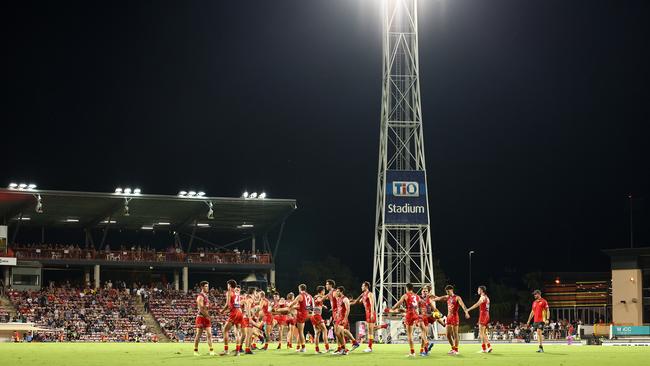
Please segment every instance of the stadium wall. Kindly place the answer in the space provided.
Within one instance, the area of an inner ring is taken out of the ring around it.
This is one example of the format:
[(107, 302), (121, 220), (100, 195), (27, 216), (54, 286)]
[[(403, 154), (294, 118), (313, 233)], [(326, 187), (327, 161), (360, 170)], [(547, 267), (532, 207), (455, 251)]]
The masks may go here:
[(642, 274), (640, 269), (612, 269), (612, 302), (613, 320), (615, 324), (626, 325), (643, 325), (642, 312)]

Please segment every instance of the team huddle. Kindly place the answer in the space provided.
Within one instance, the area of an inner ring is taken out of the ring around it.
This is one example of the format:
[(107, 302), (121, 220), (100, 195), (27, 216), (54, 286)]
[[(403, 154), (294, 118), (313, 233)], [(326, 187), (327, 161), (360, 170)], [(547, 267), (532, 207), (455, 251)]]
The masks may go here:
[[(376, 302), (368, 281), (361, 285), (362, 294), (351, 301), (346, 295), (346, 289), (330, 279), (322, 286), (318, 286), (314, 295), (310, 295), (305, 284), (298, 285), (298, 294), (288, 293), (286, 299), (274, 292), (272, 302), (264, 292), (250, 287), (244, 294), (234, 279), (227, 282), (226, 303), (220, 313), (229, 315), (223, 329), (224, 348), (220, 355), (228, 355), (231, 329), (235, 336), (233, 342), (235, 346), (234, 355), (252, 354), (255, 349), (268, 350), (272, 332), (277, 326), (280, 331), (277, 349), (281, 349), (286, 331), (286, 348), (292, 348), (295, 339), (296, 352), (305, 353), (305, 324), (308, 320), (313, 325), (315, 352), (346, 355), (361, 346), (350, 330), (349, 315), (351, 305), (363, 304), (367, 329), (367, 347), (364, 352), (369, 353), (373, 351), (374, 336), (377, 324)], [(409, 357), (415, 357), (413, 331), (418, 327), (420, 331), (420, 356), (427, 356), (434, 344), (430, 325), (439, 324), (446, 328), (446, 335), (451, 348), (449, 355), (459, 354), (459, 309), (463, 309), (466, 319), (470, 318), (469, 311), (479, 308), (479, 332), (484, 353), (493, 352), (486, 333), (490, 319), (489, 312), (490, 302), (485, 286), (478, 286), (479, 300), (467, 309), (461, 297), (454, 293), (454, 287), (450, 285), (445, 287), (446, 296), (434, 296), (429, 285), (425, 285), (418, 295), (414, 290), (414, 286), (408, 283), (404, 295), (391, 307), (383, 310), (387, 313), (404, 313), (403, 319), (410, 348)], [(198, 355), (198, 344), (205, 330), (210, 353), (214, 356), (209, 309), (209, 283), (202, 280), (197, 298), (196, 331), (193, 354)], [(535, 324), (546, 321), (545, 312), (549, 307), (538, 293), (530, 315), (535, 317)], [(336, 350), (328, 343), (328, 331), (322, 310), (327, 308), (328, 302), (336, 345)], [(439, 301), (445, 301), (447, 305), (446, 323), (435, 305)], [(319, 347), (321, 337), (324, 345), (324, 352)], [(257, 340), (263, 343), (263, 347), (257, 348)], [(540, 334), (540, 349), (543, 351)], [(347, 348), (349, 342), (352, 348)]]

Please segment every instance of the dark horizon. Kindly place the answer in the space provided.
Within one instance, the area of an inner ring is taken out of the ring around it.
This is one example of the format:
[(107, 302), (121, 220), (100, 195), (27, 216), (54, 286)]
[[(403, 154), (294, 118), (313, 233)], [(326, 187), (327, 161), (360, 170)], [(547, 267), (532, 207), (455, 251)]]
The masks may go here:
[[(381, 88), (380, 9), (368, 1), (283, 1), (275, 2), (190, 2), (184, 3), (114, 2), (107, 4), (32, 2), (12, 3), (6, 7), (8, 45), (7, 92), (2, 136), (7, 157), (0, 184), (27, 179), (45, 189), (111, 192), (118, 185), (140, 186), (145, 193), (174, 194), (184, 187), (195, 187), (215, 196), (240, 196), (243, 191), (265, 191), (270, 197), (298, 199), (298, 210), (287, 220), (276, 269), (291, 286), (301, 280), (292, 274), (292, 266), (330, 256), (338, 258), (361, 280), (371, 280)], [(421, 3), (419, 35), (422, 97), (433, 249), (447, 275), (465, 294), (468, 250), (474, 250), (473, 283), (531, 271), (608, 271), (610, 261), (600, 250), (629, 246), (629, 193), (633, 194), (635, 246), (650, 246), (650, 150), (647, 108), (650, 58), (647, 51), (649, 3), (641, 1), (568, 2), (503, 0), (490, 2), (454, 1)]]

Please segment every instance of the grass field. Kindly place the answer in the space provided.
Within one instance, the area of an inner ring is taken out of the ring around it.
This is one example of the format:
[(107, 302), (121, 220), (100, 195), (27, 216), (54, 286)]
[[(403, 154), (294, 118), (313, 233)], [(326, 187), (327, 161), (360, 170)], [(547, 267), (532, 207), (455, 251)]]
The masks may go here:
[[(158, 344), (121, 344), (117, 343), (97, 344), (71, 343), (0, 343), (0, 365), (28, 365), (71, 366), (114, 365), (118, 366), (183, 365), (201, 366), (206, 365), (298, 365), (308, 363), (316, 365), (387, 365), (394, 366), (411, 364), (478, 365), (512, 366), (516, 365), (571, 366), (623, 365), (628, 366), (650, 364), (650, 348), (642, 347), (563, 346), (545, 346), (545, 354), (536, 354), (536, 345), (494, 345), (495, 352), (491, 354), (476, 353), (480, 348), (479, 344), (460, 345), (461, 354), (454, 356), (445, 355), (449, 348), (441, 342), (434, 347), (429, 357), (405, 358), (408, 346), (402, 345), (376, 345), (374, 353), (368, 354), (361, 352), (364, 346), (346, 356), (313, 353), (313, 345), (307, 345), (308, 352), (304, 354), (283, 350), (258, 351), (253, 356), (207, 356), (207, 346), (202, 344), (200, 349), (202, 356), (193, 356), (191, 344), (164, 343)], [(221, 351), (223, 347), (219, 344), (214, 350)]]

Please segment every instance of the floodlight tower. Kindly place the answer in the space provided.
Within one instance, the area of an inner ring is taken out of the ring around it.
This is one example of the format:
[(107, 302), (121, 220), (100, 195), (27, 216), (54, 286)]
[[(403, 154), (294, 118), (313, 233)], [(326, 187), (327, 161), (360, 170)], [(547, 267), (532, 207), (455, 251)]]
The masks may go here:
[(374, 250), (373, 285), (381, 324), (384, 308), (392, 306), (404, 292), (405, 283), (413, 283), (417, 288), (427, 284), (434, 286), (433, 261), (429, 216), (425, 157), (420, 96), (418, 44), (417, 0), (383, 0), (383, 76), (380, 141), (377, 188), (376, 225)]

